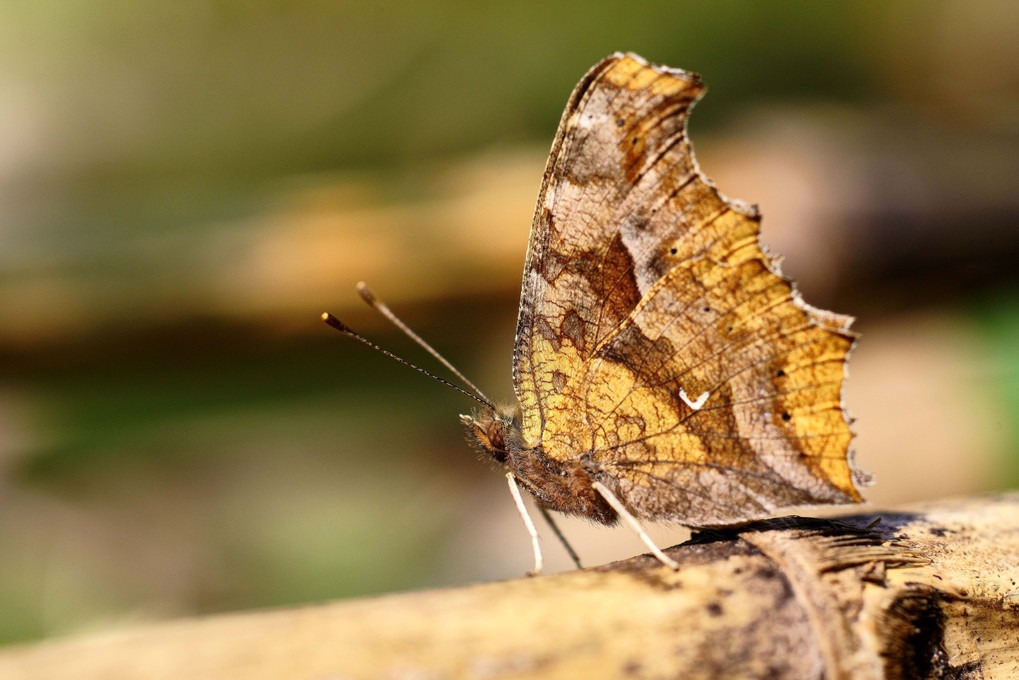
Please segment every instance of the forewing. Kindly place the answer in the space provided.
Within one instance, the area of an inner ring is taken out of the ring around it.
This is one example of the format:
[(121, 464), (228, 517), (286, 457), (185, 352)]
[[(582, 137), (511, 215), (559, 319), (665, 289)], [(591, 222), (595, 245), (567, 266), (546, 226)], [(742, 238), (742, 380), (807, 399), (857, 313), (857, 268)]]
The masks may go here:
[[(703, 91), (697, 75), (661, 67), (651, 68), (637, 56), (615, 54), (591, 69), (578, 85), (570, 99), (555, 138), (536, 207), (525, 265), (514, 357), (514, 383), (522, 409), (524, 440), (533, 445), (539, 442), (548, 411), (556, 409), (566, 383), (601, 342), (629, 316), (650, 284), (632, 248), (647, 249), (640, 232), (681, 235), (700, 212), (690, 184), (696, 173), (685, 136), (686, 113)], [(672, 197), (682, 196), (688, 209), (687, 215), (658, 215)], [(635, 237), (631, 243), (624, 242), (628, 232)]]

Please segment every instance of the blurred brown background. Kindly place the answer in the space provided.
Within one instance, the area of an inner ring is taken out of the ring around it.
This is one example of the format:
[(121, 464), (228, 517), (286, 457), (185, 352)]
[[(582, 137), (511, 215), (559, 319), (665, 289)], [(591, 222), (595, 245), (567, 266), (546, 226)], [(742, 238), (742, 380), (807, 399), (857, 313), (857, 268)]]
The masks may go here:
[[(405, 357), (431, 367), (435, 363), (360, 304), (352, 285), (361, 278), (492, 397), (511, 399), (510, 351), (530, 215), (548, 147), (570, 90), (586, 69), (615, 49), (701, 73), (710, 88), (690, 124), (701, 167), (726, 194), (761, 204), (765, 241), (782, 254), (810, 303), (860, 317), (846, 401), (858, 417), (858, 458), (878, 479), (867, 495), (876, 505), (1019, 486), (1019, 5), (1003, 0), (871, 2), (463, 2), (45, 2), (0, 4), (0, 643), (173, 616), (285, 604), (521, 575), (530, 565), (530, 547), (501, 477), (466, 446), (457, 418), (472, 402), (339, 336), (318, 320), (327, 309)], [(644, 552), (631, 532), (566, 521), (564, 528), (589, 564)], [(549, 531), (540, 526), (553, 570), (569, 565)], [(663, 544), (683, 538), (675, 528), (653, 528)]]

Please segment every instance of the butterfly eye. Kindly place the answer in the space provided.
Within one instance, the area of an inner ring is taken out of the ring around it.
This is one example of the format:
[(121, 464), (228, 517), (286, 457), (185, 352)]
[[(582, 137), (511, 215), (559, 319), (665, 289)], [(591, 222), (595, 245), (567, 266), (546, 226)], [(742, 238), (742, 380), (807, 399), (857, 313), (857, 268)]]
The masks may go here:
[(675, 247), (671, 247), (669, 251), (670, 255), (674, 255), (678, 254), (678, 248)]
[(501, 421), (494, 419), (488, 428), (487, 434), (489, 441), (493, 448), (499, 451), (504, 451), (506, 446), (506, 425)]

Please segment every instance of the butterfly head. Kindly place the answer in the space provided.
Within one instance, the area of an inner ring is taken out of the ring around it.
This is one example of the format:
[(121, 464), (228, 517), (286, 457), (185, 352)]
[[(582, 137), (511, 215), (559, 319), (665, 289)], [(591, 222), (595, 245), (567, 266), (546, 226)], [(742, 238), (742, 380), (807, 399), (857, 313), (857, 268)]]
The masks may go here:
[(500, 464), (506, 464), (512, 452), (520, 450), (520, 414), (518, 408), (506, 407), (486, 408), (472, 416), (463, 415), (459, 416), (468, 430), (470, 440)]

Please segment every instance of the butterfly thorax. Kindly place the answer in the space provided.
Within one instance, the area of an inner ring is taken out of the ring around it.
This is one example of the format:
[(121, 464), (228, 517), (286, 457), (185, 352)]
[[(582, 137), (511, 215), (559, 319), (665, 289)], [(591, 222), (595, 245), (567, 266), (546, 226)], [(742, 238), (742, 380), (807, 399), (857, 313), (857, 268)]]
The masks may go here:
[(582, 516), (606, 524), (614, 524), (618, 515), (593, 487), (591, 473), (595, 472), (582, 458), (568, 461), (559, 461), (547, 456), (541, 445), (529, 446), (524, 442), (519, 408), (486, 408), (473, 417), (461, 416), (473, 442), (484, 452), (508, 469), (520, 484), (525, 488), (546, 508), (560, 512)]

